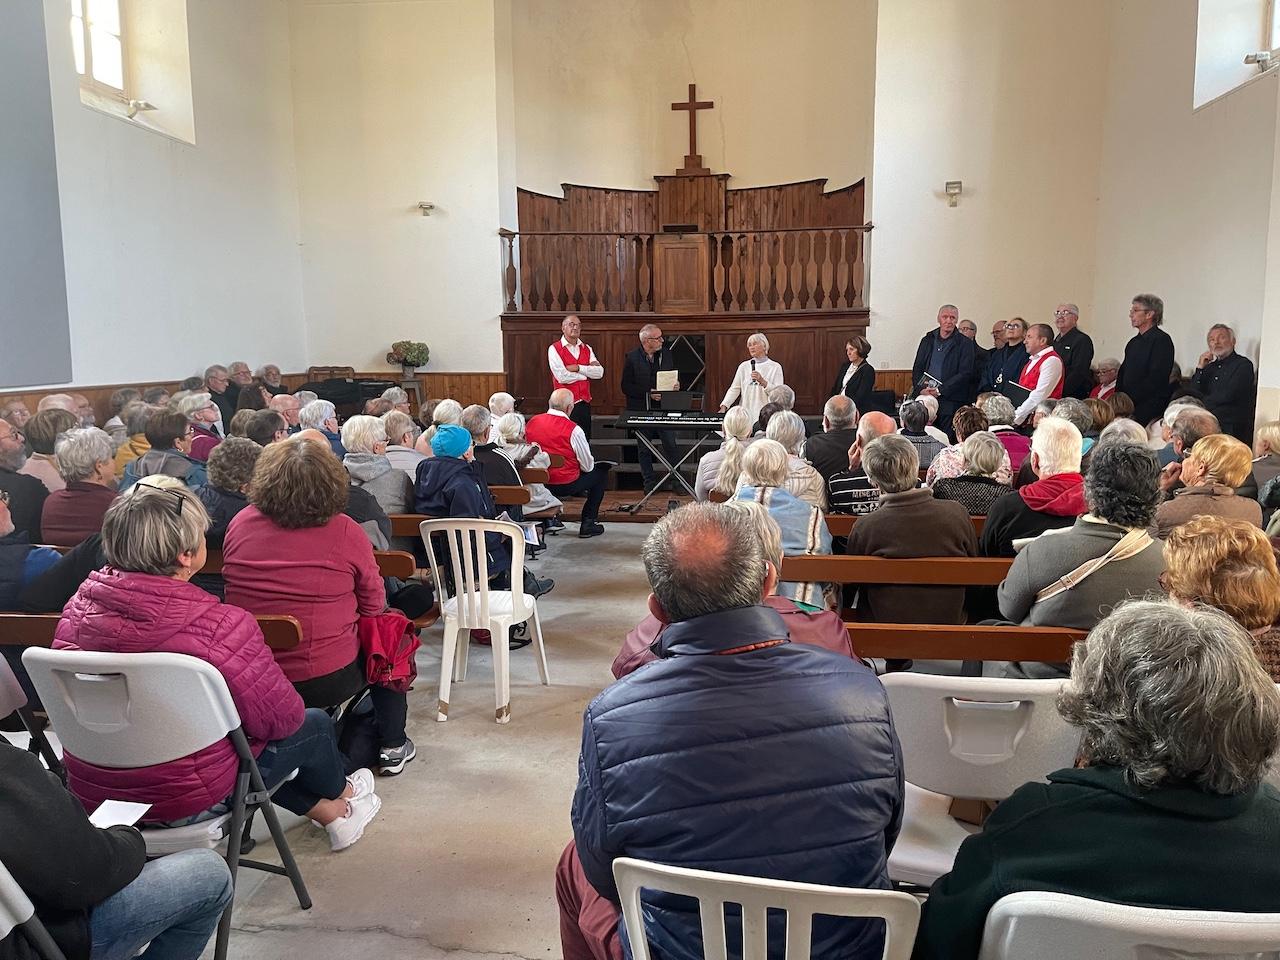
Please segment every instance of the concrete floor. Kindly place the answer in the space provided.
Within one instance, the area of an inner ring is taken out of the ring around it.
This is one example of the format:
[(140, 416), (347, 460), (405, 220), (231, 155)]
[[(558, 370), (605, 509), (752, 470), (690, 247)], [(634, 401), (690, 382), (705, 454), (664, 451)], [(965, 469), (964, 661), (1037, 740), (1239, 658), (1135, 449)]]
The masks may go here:
[[(286, 879), (249, 871), (241, 872), (230, 953), (237, 960), (321, 960), (365, 956), (388, 960), (523, 958), (539, 960), (560, 955), (553, 882), (554, 865), (571, 835), (569, 818), (584, 707), (612, 678), (608, 668), (627, 630), (644, 615), (647, 587), (638, 551), (650, 525), (616, 523), (600, 538), (578, 541), (573, 524), (531, 568), (558, 581), (555, 590), (539, 602), (553, 685), (540, 686), (530, 647), (512, 653), (511, 723), (495, 724), (490, 650), (472, 645), (467, 681), (453, 686), (449, 721), (435, 722), (441, 626), (429, 630), (418, 658), (420, 677), (410, 696), (409, 732), (419, 753), (402, 776), (378, 780), (384, 808), (357, 845), (339, 854), (330, 853), (325, 833), (304, 824), (290, 830), (289, 837), (315, 904), (309, 912), (299, 909)], [(269, 859), (269, 841), (254, 852)]]

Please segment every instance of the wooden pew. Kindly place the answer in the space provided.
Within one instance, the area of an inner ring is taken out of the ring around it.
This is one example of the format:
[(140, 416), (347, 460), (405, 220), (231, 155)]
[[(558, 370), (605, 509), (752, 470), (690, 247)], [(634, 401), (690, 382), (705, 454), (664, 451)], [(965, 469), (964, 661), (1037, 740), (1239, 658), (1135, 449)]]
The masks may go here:
[(521, 481), (525, 484), (529, 484), (536, 483), (545, 484), (550, 482), (549, 469), (526, 467), (519, 470), (519, 474)]
[[(832, 536), (848, 537), (858, 517), (854, 515), (827, 513), (826, 518), (827, 526)], [(986, 516), (972, 516), (971, 520), (976, 534), (981, 537), (986, 521)]]
[[(374, 551), (374, 557), (377, 562), (380, 575), (384, 577), (393, 577), (403, 580), (411, 580), (417, 572), (416, 558), (410, 553), (402, 551)], [(440, 608), (437, 602), (427, 612), (412, 620), (417, 629), (424, 629), (436, 623), (440, 617)]]
[(865, 658), (936, 660), (995, 661), (1011, 660), (1060, 663), (1070, 661), (1073, 644), (1085, 638), (1086, 632), (1067, 628), (1045, 627), (959, 625), (927, 625), (847, 622), (846, 626), (854, 652)]
[(391, 522), (393, 536), (411, 538), (416, 540), (420, 538), (419, 523), (432, 518), (420, 514), (406, 513), (404, 514), (390, 514), (389, 518)]
[(493, 485), (488, 488), (496, 504), (501, 506), (508, 505), (521, 505), (529, 503), (532, 499), (530, 491), (523, 486), (505, 485)]
[(886, 559), (878, 557), (854, 556), (797, 555), (784, 557), (780, 580), (787, 582), (820, 582), (846, 584), (901, 585), (997, 586), (1005, 578), (1013, 561), (1009, 558), (955, 558)]
[(550, 467), (560, 467), (565, 465), (565, 458), (561, 455), (553, 453), (548, 453)]
[[(38, 614), (14, 612), (0, 612), (0, 645), (50, 647), (53, 641), (55, 630), (60, 618), (60, 613)], [(302, 630), (299, 621), (292, 616), (272, 615), (264, 615), (255, 617), (269, 647), (274, 650), (287, 650), (295, 647), (302, 641)]]

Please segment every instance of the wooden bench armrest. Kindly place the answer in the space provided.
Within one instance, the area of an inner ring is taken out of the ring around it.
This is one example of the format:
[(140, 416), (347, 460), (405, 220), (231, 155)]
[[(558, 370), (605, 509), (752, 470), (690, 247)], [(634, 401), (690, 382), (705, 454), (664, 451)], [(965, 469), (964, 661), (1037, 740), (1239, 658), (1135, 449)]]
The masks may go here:
[[(51, 647), (61, 615), (54, 613), (41, 614), (13, 612), (0, 612), (0, 645), (17, 646)], [(256, 618), (268, 647), (274, 650), (285, 650), (295, 648), (302, 640), (302, 630), (300, 622), (292, 616), (280, 615), (261, 615)]]
[(416, 540), (420, 539), (420, 523), (431, 518), (425, 515), (410, 513), (403, 514), (390, 514), (389, 519), (391, 523), (392, 533), (394, 537), (406, 537)]
[(532, 484), (534, 483), (545, 484), (550, 482), (549, 471), (543, 468), (538, 468), (526, 467), (519, 470), (519, 475), (522, 482), (526, 484)]
[(522, 505), (531, 502), (531, 492), (523, 486), (499, 485), (488, 487), (496, 505)]
[(378, 566), (380, 576), (387, 577), (393, 577), (404, 580), (411, 579), (416, 572), (417, 566), (413, 554), (403, 551), (374, 551), (374, 556)]

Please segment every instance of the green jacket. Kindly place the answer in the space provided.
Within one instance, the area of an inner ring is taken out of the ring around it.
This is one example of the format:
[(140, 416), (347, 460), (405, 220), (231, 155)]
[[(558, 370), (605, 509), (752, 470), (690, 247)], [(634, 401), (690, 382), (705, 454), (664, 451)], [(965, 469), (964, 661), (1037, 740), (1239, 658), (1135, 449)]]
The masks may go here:
[(1223, 796), (1188, 787), (1171, 786), (1144, 793), (1128, 785), (1117, 767), (1063, 769), (1049, 775), (1049, 783), (1027, 783), (997, 807), (980, 833), (963, 842), (952, 871), (934, 883), (923, 912), (912, 960), (977, 958), (988, 911), (1002, 896), (1021, 891), (1050, 891), (1133, 905), (1253, 912), (1280, 912), (1280, 793), (1266, 783), (1239, 795)]

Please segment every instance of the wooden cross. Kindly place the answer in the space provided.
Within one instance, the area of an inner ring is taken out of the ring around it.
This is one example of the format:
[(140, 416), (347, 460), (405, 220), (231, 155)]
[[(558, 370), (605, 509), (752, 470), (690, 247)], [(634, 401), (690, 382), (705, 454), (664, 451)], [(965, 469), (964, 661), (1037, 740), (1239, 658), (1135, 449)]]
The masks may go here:
[(670, 107), (674, 111), (687, 111), (689, 116), (689, 154), (684, 157), (684, 166), (676, 171), (678, 175), (709, 175), (711, 171), (703, 166), (702, 157), (698, 154), (697, 143), (696, 111), (703, 109), (710, 109), (714, 107), (714, 101), (697, 101), (696, 96), (696, 84), (690, 83), (688, 87), (688, 102), (673, 102)]

